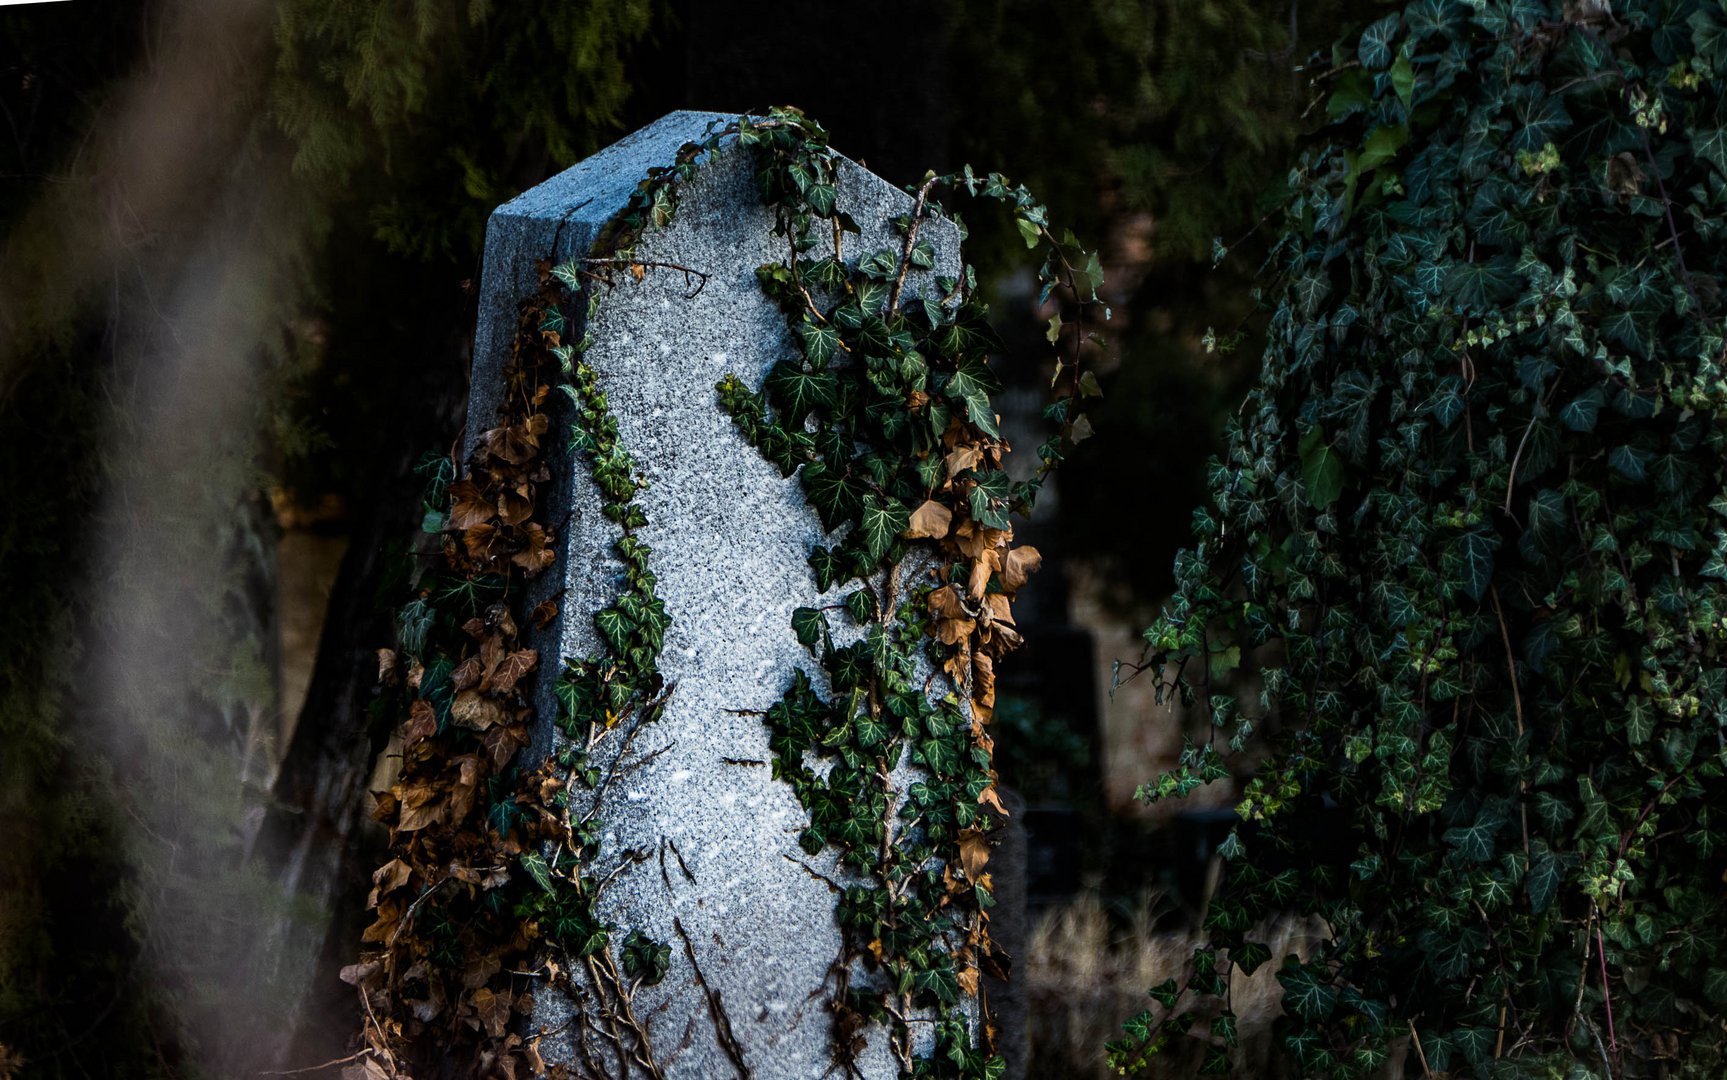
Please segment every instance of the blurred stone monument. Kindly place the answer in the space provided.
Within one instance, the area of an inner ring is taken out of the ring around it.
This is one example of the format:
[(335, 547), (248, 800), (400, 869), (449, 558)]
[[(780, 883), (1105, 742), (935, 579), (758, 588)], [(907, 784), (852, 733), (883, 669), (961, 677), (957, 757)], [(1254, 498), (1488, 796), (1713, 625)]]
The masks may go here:
[[(830, 851), (810, 858), (797, 845), (809, 819), (788, 785), (771, 778), (767, 731), (760, 718), (808, 658), (790, 629), (793, 610), (836, 602), (819, 592), (806, 557), (826, 536), (799, 489), (745, 441), (716, 403), (714, 386), (730, 372), (758, 386), (772, 365), (797, 349), (783, 315), (757, 284), (757, 267), (786, 258), (787, 244), (755, 187), (752, 153), (729, 142), (704, 156), (668, 224), (647, 228), (631, 257), (638, 264), (689, 269), (610, 275), (587, 331), (592, 343), (585, 354), (646, 485), (635, 497), (649, 523), (635, 534), (652, 549), (651, 565), (670, 620), (658, 666), (672, 690), (661, 718), (608, 749), (616, 776), (600, 809), (604, 917), (670, 946), (670, 970), (662, 982), (638, 988), (632, 1009), (652, 1042), (653, 1065), (609, 1056), (607, 1070), (645, 1076), (809, 1080), (833, 1074), (835, 962), (842, 946), (831, 888), (842, 878)], [(650, 168), (669, 166), (683, 146), (721, 128), (730, 117), (677, 111), (498, 208), (488, 224), (468, 416), (494, 414), (523, 299), (539, 288), (541, 266), (589, 256)], [(614, 601), (623, 570), (595, 483), (579, 463), (555, 459), (555, 494), (547, 518), (558, 524), (558, 568), (535, 579), (523, 610), (555, 596), (559, 613), (534, 644), (546, 658), (590, 655), (600, 646), (592, 614)], [(527, 1028), (548, 1063), (564, 1062), (579, 1077), (602, 1046), (582, 1046), (580, 962), (573, 981), (541, 987)], [(912, 210), (912, 198), (848, 160), (839, 171), (838, 204), (864, 230), (846, 254), (898, 246), (889, 221)], [(557, 751), (552, 664), (543, 664), (531, 760)], [(949, 221), (935, 217), (923, 225), (941, 274), (959, 273), (959, 233)], [(899, 1071), (878, 1034), (855, 1066), (864, 1077), (892, 1077)], [(998, 872), (1000, 902), (1013, 905), (1015, 886)]]

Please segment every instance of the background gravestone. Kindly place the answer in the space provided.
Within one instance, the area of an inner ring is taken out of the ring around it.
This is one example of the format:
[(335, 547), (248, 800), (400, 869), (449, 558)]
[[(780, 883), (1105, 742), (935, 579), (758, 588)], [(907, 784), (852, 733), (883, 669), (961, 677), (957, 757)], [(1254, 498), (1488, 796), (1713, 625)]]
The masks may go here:
[[(671, 1077), (820, 1078), (832, 1068), (834, 965), (842, 947), (828, 878), (843, 880), (830, 850), (809, 858), (796, 842), (809, 820), (789, 786), (770, 777), (767, 731), (757, 713), (774, 703), (807, 657), (789, 628), (794, 609), (836, 603), (819, 592), (806, 558), (825, 535), (799, 489), (745, 441), (716, 402), (715, 384), (732, 372), (757, 388), (772, 365), (797, 350), (780, 312), (756, 281), (757, 266), (785, 260), (789, 248), (756, 190), (752, 156), (728, 141), (685, 182), (671, 223), (646, 230), (632, 256), (646, 274), (613, 273), (600, 285), (586, 354), (646, 487), (635, 498), (650, 523), (634, 533), (652, 549), (650, 564), (671, 621), (659, 663), (672, 692), (662, 719), (604, 742), (594, 764), (616, 772), (600, 809), (603, 853), (595, 876), (612, 874), (599, 909), (621, 934), (637, 929), (673, 949), (669, 976), (637, 993), (635, 1013), (649, 1031), (660, 1068)], [(521, 301), (538, 287), (539, 266), (585, 256), (646, 174), (731, 118), (678, 111), (500, 207), (489, 221), (469, 413), (469, 447), (497, 407)], [(525, 607), (556, 597), (560, 615), (533, 643), (548, 659), (590, 655), (601, 646), (591, 615), (615, 600), (624, 567), (612, 551), (618, 528), (600, 514), (601, 497), (581, 461), (559, 457), (547, 519), (558, 526), (559, 570), (535, 579)], [(887, 222), (912, 210), (911, 198), (846, 160), (838, 173), (838, 204), (863, 230), (846, 241), (846, 257), (902, 244)], [(530, 1029), (559, 1032), (539, 1045), (547, 1061), (580, 1061), (572, 1015), (581, 997), (549, 986), (539, 994)], [(551, 671), (540, 678), (532, 761), (558, 749)], [(921, 231), (934, 247), (936, 274), (959, 274), (959, 234), (949, 221), (932, 217)], [(866, 1077), (897, 1075), (883, 1033), (874, 1032), (860, 1066)], [(554, 415), (551, 438), (561, 447), (564, 425)], [(1015, 888), (1007, 874), (1000, 889), (1010, 907)]]

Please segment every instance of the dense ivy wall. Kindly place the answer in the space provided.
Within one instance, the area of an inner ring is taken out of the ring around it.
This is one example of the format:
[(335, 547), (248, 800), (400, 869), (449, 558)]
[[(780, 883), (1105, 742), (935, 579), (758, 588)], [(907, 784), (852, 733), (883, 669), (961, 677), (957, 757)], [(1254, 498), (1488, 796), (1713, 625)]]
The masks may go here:
[[(1288, 1052), (1310, 1075), (1367, 1076), (1405, 1039), (1410, 1068), (1484, 1076), (1719, 1075), (1727, 988), (1721, 900), (1727, 517), (1722, 244), (1727, 203), (1727, 14), (1700, 0), (1545, 3), (1534, 0), (1420, 0), (1382, 18), (1331, 58), (1326, 139), (1291, 172), (1264, 368), (1210, 477), (1210, 502), (1195, 514), (1196, 545), (1178, 559), (1179, 596), (1145, 635), (1169, 691), (1209, 701), (1215, 731), (1144, 796), (1177, 796), (1217, 776), (1253, 731), (1271, 732), (1279, 752), (1247, 789), (1203, 948), (1185, 985), (1162, 986), (1111, 1055), (1125, 1069), (1141, 1066), (1179, 1029), (1208, 1030), (1221, 1069), (1233, 1039), (1230, 971), (1280, 959)], [(1322, 918), (1331, 938), (1306, 960), (1268, 956), (1255, 925), (1286, 908)], [(1240, 709), (1224, 681), (1250, 649), (1265, 661), (1259, 705)]]

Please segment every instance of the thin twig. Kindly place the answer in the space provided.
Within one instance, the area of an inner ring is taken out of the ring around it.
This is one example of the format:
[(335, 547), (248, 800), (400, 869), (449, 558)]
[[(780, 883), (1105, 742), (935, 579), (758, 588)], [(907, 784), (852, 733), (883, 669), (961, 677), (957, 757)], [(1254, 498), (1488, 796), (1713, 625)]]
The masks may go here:
[[(692, 276), (701, 279), (694, 289), (686, 294), (685, 299), (692, 299), (704, 289), (711, 275), (686, 265), (671, 262), (612, 257), (594, 257), (580, 259), (584, 264), (602, 266), (620, 266), (633, 269), (639, 267), (644, 269), (655, 268), (672, 270), (686, 274), (686, 288)], [(588, 275), (593, 279), (609, 285), (611, 279), (598, 275)]]
[(910, 266), (910, 261), (923, 217), (928, 194), (940, 177), (930, 176), (918, 191), (899, 264), (898, 274), (890, 292), (886, 315), (890, 318), (896, 313), (903, 286)]
[(1433, 1076), (1428, 1063), (1420, 1039), (1412, 1020), (1408, 1024), (1414, 1047), (1421, 1065), (1424, 1078)]
[(1603, 980), (1603, 992), (1609, 1032), (1609, 1047), (1616, 1056), (1618, 1052), (1611, 997), (1602, 932), (1598, 922), (1596, 926), (1597, 953)]
[(697, 983), (706, 997), (710, 1014), (719, 1043), (738, 1072), (739, 1080), (750, 1080), (752, 1073), (748, 1066), (741, 1046), (736, 1038), (719, 992), (711, 987), (701, 969), (691, 940), (678, 918), (673, 916), (673, 925), (682, 942)]
[(1535, 424), (1546, 412), (1548, 401), (1558, 384), (1557, 378), (1546, 395), (1539, 400), (1521, 437), (1510, 466), (1505, 497), (1502, 509), (1509, 516), (1516, 520), (1511, 510), (1511, 506), (1519, 461)]
[(1575, 993), (1573, 1011), (1566, 1028), (1566, 1038), (1568, 1041), (1578, 1019), (1582, 1013), (1582, 1003), (1586, 985), (1588, 971), (1587, 964), (1591, 949), (1590, 931), (1595, 920), (1595, 910), (1592, 904), (1582, 937), (1584, 946), (1584, 954), (1580, 962), (1579, 977)]
[(259, 1075), (270, 1076), (286, 1076), (318, 1071), (338, 1065), (349, 1063), (355, 1061), (364, 1055), (371, 1052), (369, 1048), (347, 1056), (335, 1059), (316, 1065), (292, 1069), (264, 1071)]
[(839, 894), (845, 891), (838, 883), (813, 868), (803, 861), (782, 853), (782, 857), (800, 867), (812, 878), (826, 885), (834, 893)]
[[(1514, 654), (1502, 608), (1495, 586), (1490, 584), (1489, 595), (1498, 623), (1506, 656), (1511, 689), (1513, 694), (1514, 710), (1519, 740), (1525, 735), (1525, 729)], [(1527, 793), (1527, 782), (1525, 778), (1519, 777), (1519, 800), (1523, 845), (1526, 856), (1530, 853), (1531, 849), (1527, 816), (1527, 808), (1524, 797)]]

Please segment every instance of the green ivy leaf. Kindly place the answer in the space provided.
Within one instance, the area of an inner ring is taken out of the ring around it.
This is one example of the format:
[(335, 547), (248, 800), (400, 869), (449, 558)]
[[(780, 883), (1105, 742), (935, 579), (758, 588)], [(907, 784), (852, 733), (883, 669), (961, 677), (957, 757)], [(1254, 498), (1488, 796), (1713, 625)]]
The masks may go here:
[(1276, 975), (1284, 991), (1283, 1003), (1287, 1011), (1310, 1023), (1320, 1023), (1329, 1017), (1336, 1005), (1337, 990), (1321, 980), (1317, 969), (1303, 963), (1292, 956), (1285, 959), (1282, 969)]
[(858, 526), (869, 558), (878, 561), (884, 557), (898, 535), (909, 526), (909, 510), (897, 500), (872, 494), (864, 500)]
[(1484, 814), (1469, 826), (1447, 829), (1443, 836), (1444, 841), (1455, 848), (1464, 858), (1477, 862), (1486, 862), (1492, 859), (1494, 852), (1494, 838), (1504, 823), (1503, 819)]
[(1531, 911), (1538, 915), (1545, 912), (1555, 897), (1563, 878), (1563, 867), (1558, 856), (1550, 850), (1543, 840), (1532, 840), (1530, 864), (1524, 883)]
[(832, 324), (815, 321), (807, 317), (799, 328), (799, 333), (807, 359), (819, 370), (828, 364), (840, 347), (841, 341), (838, 331)]
[(808, 462), (801, 468), (800, 479), (810, 503), (816, 510), (822, 521), (824, 528), (831, 531), (839, 526), (861, 502), (855, 486), (847, 475), (832, 468), (822, 461)]
[(1270, 959), (1271, 955), (1269, 947), (1263, 943), (1246, 941), (1232, 950), (1231, 957), (1235, 965), (1245, 975), (1251, 976), (1258, 968)]
[(865, 624), (874, 620), (877, 613), (877, 602), (873, 590), (863, 588), (854, 591), (846, 596), (844, 604), (855, 623)]
[(519, 857), (519, 863), (541, 890), (545, 893), (555, 895), (557, 891), (545, 859), (538, 852), (530, 852)]
[(594, 616), (594, 623), (609, 646), (615, 651), (622, 652), (627, 648), (635, 625), (621, 609), (612, 607), (597, 612)]
[(1300, 452), (1303, 482), (1309, 504), (1316, 510), (1323, 510), (1337, 500), (1345, 484), (1345, 469), (1341, 458), (1326, 439), (1323, 429), (1315, 426), (1301, 439)]
[(1413, 92), (1415, 84), (1415, 73), (1406, 50), (1400, 50), (1390, 69), (1390, 83), (1396, 95), (1406, 111), (1413, 109)]
[(1483, 600), (1492, 581), (1494, 566), (1494, 554), (1500, 543), (1499, 537), (1485, 526), (1477, 526), (1463, 533), (1458, 539), (1456, 546), (1459, 567), (1462, 572), (1462, 585), (1464, 592), (1477, 602)]
[(835, 401), (836, 383), (832, 374), (805, 370), (802, 363), (786, 360), (777, 364), (768, 378), (765, 385), (780, 413), (781, 422), (795, 429), (801, 426), (805, 417), (816, 408), (832, 405)]
[(791, 620), (792, 627), (799, 643), (818, 656), (827, 649), (829, 631), (825, 616), (819, 609), (800, 607), (794, 610)]
[(1393, 56), (1392, 42), (1401, 26), (1402, 14), (1394, 12), (1381, 18), (1372, 24), (1363, 32), (1359, 42), (1357, 55), (1362, 68), (1371, 71), (1384, 69), (1391, 63)]
[(1355, 163), (1355, 171), (1359, 174), (1365, 174), (1392, 160), (1409, 140), (1409, 129), (1402, 125), (1377, 127), (1366, 139)]

